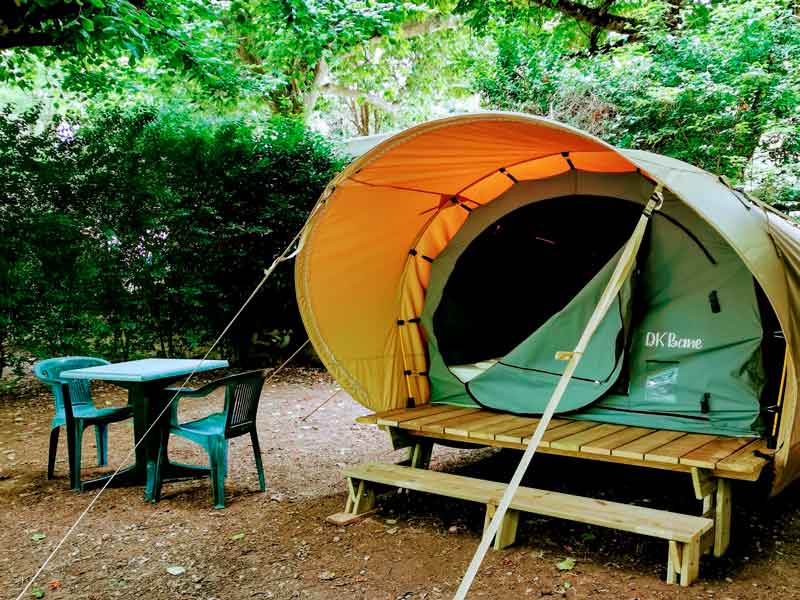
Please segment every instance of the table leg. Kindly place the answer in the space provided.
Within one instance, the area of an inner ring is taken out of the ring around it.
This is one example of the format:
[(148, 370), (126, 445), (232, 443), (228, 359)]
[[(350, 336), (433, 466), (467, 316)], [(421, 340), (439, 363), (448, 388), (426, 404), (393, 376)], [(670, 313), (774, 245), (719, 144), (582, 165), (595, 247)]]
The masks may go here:
[[(141, 385), (132, 385), (127, 387), (129, 395), (129, 404), (133, 406), (134, 441), (136, 445), (134, 464), (119, 471), (108, 487), (120, 487), (140, 485), (146, 482), (146, 469), (147, 461), (146, 444), (141, 441), (150, 423), (149, 412), (149, 400)], [(113, 474), (109, 474), (82, 483), (81, 489), (86, 491), (103, 487)]]
[(157, 502), (160, 498), (160, 487), (159, 482), (200, 478), (210, 476), (210, 469), (206, 467), (173, 463), (168, 459), (168, 446), (171, 410), (164, 410), (174, 396), (160, 387), (156, 389), (148, 389), (145, 394), (149, 399), (151, 424), (161, 414), (160, 420), (148, 437), (148, 441), (145, 498), (152, 502)]

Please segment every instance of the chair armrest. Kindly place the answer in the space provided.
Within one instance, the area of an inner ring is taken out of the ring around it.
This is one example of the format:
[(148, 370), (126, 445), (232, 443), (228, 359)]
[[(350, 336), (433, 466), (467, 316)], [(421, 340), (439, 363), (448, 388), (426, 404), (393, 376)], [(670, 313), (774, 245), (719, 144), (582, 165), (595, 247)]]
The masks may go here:
[(163, 390), (170, 393), (181, 395), (190, 393), (196, 391), (196, 388), (180, 387), (168, 387)]
[(223, 382), (214, 381), (199, 388), (177, 387), (170, 387), (164, 388), (164, 392), (168, 394), (168, 396), (171, 401), (171, 413), (170, 420), (171, 424), (175, 425), (179, 424), (178, 415), (178, 406), (181, 399), (186, 398), (199, 398), (206, 397), (217, 388), (224, 387), (225, 383)]
[(55, 385), (53, 386), (62, 385), (66, 385), (66, 382), (61, 380), (56, 379), (52, 379), (36, 375), (36, 378), (43, 383), (47, 385)]

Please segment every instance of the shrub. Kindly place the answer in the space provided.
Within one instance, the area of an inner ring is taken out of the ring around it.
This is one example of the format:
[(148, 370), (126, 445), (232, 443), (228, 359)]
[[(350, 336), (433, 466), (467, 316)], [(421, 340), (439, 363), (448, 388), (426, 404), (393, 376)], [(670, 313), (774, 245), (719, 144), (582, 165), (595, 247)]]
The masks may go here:
[[(242, 118), (210, 118), (181, 111), (142, 107), (130, 111), (113, 110), (73, 124), (50, 122), (41, 133), (35, 133), (37, 110), (14, 118), (6, 109), (0, 131), (0, 218), (0, 234), (8, 234), (0, 244), (0, 282), (5, 290), (0, 306), (0, 361), (13, 347), (15, 356), (92, 353), (123, 360), (146, 355), (172, 356), (198, 353), (209, 345), (241, 305), (274, 257), (286, 246), (300, 228), (324, 185), (344, 164), (326, 141), (293, 120), (248, 121)], [(282, 266), (225, 338), (226, 354), (242, 365), (260, 361), (253, 349), (266, 346), (268, 355), (279, 353), (302, 329), (294, 301), (291, 266)]]

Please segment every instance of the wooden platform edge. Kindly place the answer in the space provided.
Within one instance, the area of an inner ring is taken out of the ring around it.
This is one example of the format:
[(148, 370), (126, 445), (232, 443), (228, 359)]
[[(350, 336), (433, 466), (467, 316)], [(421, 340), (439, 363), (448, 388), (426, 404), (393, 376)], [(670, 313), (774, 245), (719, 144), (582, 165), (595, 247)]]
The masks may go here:
[[(651, 434), (645, 435), (631, 443), (599, 453), (593, 447), (595, 439), (603, 439), (626, 433), (626, 426), (589, 421), (558, 419), (556, 424), (548, 430), (540, 447), (541, 453), (688, 473), (694, 468), (710, 469), (717, 477), (755, 482), (769, 463), (768, 459), (755, 453), (764, 445), (763, 440), (726, 437), (665, 430), (653, 430), (653, 434), (673, 434), (660, 445), (641, 453), (629, 453), (624, 448), (629, 445), (635, 446), (637, 441), (646, 441)], [(465, 415), (463, 407), (443, 405), (441, 410), (431, 415), (433, 406), (427, 404), (415, 408), (397, 409), (361, 416), (355, 420), (360, 424), (393, 426), (412, 436), (475, 444), (492, 447), (509, 448), (524, 450), (527, 446), (526, 436), (508, 434), (526, 430), (527, 426), (518, 427), (512, 431), (494, 431), (486, 435), (481, 434), (480, 425), (487, 422), (489, 430), (497, 421), (500, 413), (476, 409)], [(686, 461), (678, 451), (672, 449), (687, 446)], [(732, 449), (728, 454), (714, 450), (727, 447)], [(595, 432), (614, 432), (597, 438)], [(451, 425), (448, 421), (451, 411), (454, 418)], [(530, 417), (531, 423), (536, 423), (536, 417)], [(425, 414), (420, 420), (414, 416)], [(421, 422), (430, 423), (412, 427)]]

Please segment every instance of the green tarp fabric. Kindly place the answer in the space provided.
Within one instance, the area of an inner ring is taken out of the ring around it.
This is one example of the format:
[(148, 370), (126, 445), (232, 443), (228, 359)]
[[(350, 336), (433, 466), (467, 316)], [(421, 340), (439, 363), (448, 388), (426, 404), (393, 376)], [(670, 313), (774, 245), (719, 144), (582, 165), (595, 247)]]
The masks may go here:
[[(660, 213), (652, 219), (648, 235), (638, 258), (638, 266), (595, 335), (558, 409), (576, 418), (665, 429), (744, 436), (761, 434), (760, 397), (765, 382), (760, 348), (763, 334), (753, 277), (732, 248), (694, 212), (669, 193)], [(476, 209), (433, 266), (422, 322), (428, 340), (430, 359), (431, 402), (484, 407), (519, 414), (537, 414), (543, 410), (566, 363), (554, 359), (555, 352), (573, 349), (619, 257), (615, 254), (569, 302), (518, 343), (499, 356), (482, 356), (491, 366), (476, 369), (468, 381), (459, 379), (441, 354), (435, 326), (437, 307), (447, 307), (447, 282), (460, 258), (482, 232), (523, 205), (562, 197), (565, 204), (577, 193), (613, 197), (643, 204), (653, 185), (637, 174), (602, 175), (571, 172), (542, 182), (523, 182), (487, 206)], [(518, 276), (530, 279), (533, 290), (560, 283), (538, 280), (536, 264), (515, 255)], [(481, 286), (481, 273), (475, 273), (475, 286)], [(575, 244), (592, 242), (576, 239)]]

